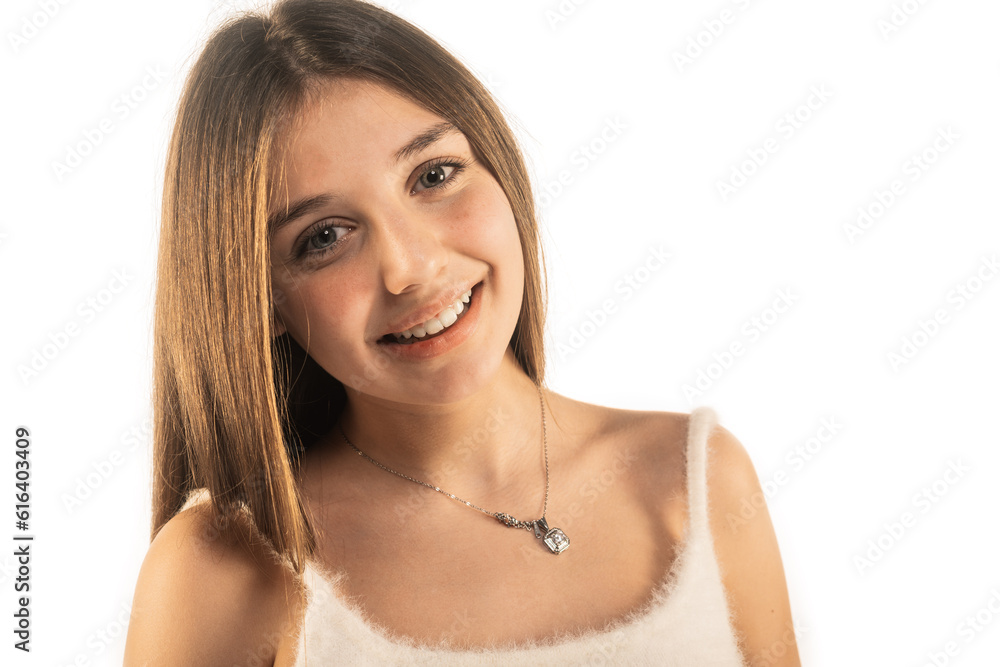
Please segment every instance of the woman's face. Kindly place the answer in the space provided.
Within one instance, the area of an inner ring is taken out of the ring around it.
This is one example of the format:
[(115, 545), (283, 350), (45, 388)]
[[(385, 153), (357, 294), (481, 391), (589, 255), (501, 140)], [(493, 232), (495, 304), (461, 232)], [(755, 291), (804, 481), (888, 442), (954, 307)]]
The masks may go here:
[[(501, 186), (475, 157), (464, 135), (427, 110), (377, 84), (348, 79), (333, 80), (287, 131), (281, 150), (284, 168), (269, 211), (272, 227), (270, 256), (278, 336), (285, 330), (331, 375), (360, 393), (402, 403), (434, 403), (456, 401), (486, 383), (499, 369), (520, 311), (524, 279), (522, 252), (512, 211)], [(454, 323), (434, 335), (435, 330), (454, 319), (444, 309), (475, 287)], [(425, 338), (412, 345), (396, 343), (393, 334), (407, 329)]]

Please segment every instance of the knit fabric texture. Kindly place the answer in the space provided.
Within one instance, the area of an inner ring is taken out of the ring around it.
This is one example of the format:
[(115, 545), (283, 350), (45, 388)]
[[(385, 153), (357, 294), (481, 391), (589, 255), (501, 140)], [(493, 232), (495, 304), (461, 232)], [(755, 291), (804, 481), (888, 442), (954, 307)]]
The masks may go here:
[[(746, 667), (732, 624), (732, 614), (721, 579), (709, 527), (706, 473), (709, 435), (719, 420), (713, 408), (704, 405), (691, 411), (685, 451), (688, 499), (688, 524), (686, 537), (672, 566), (645, 606), (597, 631), (482, 649), (457, 650), (417, 642), (393, 635), (365, 616), (364, 612), (340, 593), (340, 583), (346, 573), (329, 572), (310, 560), (304, 572), (307, 600), (304, 622), (297, 637), (296, 667), (339, 665), (362, 666), (389, 665), (495, 665), (499, 666), (582, 665), (653, 665), (665, 667)], [(205, 497), (200, 488), (192, 493), (185, 507)]]

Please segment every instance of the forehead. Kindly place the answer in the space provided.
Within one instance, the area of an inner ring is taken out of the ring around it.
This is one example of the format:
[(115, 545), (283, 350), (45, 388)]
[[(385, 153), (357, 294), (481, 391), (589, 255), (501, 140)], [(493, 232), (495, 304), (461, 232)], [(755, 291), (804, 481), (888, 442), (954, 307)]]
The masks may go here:
[(392, 171), (396, 151), (417, 134), (444, 119), (420, 106), (388, 87), (377, 83), (347, 78), (326, 81), (319, 85), (283, 133), (278, 146), (279, 159), (289, 180), (310, 180), (310, 176), (330, 172), (338, 166), (355, 169), (361, 166)]

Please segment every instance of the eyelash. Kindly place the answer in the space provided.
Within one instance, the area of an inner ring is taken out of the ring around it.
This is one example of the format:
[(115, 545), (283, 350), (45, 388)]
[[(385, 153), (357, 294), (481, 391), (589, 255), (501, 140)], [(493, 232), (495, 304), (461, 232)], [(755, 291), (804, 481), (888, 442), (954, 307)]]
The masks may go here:
[[(342, 236), (331, 244), (321, 249), (309, 250), (308, 247), (311, 240), (326, 230), (344, 226), (324, 220), (318, 223), (304, 233), (302, 239), (297, 245), (294, 255), (296, 259), (305, 259), (309, 261), (313, 261), (321, 259), (338, 248), (347, 237), (349, 232)], [(446, 180), (437, 185), (425, 188), (420, 192), (431, 191), (443, 191), (452, 185), (460, 174), (471, 164), (471, 160), (450, 158), (439, 158), (427, 163), (421, 170), (418, 176), (423, 176), (428, 172), (439, 167), (450, 166), (455, 168)]]

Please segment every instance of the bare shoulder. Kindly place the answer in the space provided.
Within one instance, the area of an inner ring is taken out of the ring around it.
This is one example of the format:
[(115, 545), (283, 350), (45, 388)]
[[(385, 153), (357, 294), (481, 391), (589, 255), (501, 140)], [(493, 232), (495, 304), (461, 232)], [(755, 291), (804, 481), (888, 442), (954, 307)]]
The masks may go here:
[(275, 656), (285, 653), (300, 609), (301, 591), (294, 574), (280, 563), (254, 533), (247, 518), (238, 516), (230, 522), (212, 515), (207, 506), (196, 505), (179, 513), (163, 526), (152, 542), (142, 564), (136, 586), (125, 651), (125, 666), (170, 664), (201, 665), (238, 664), (271, 656), (264, 664), (273, 664)]
[(591, 473), (598, 469), (609, 478), (628, 480), (627, 487), (634, 491), (636, 502), (664, 521), (670, 535), (678, 541), (685, 531), (686, 494), (684, 457), (687, 438), (688, 415), (678, 412), (622, 409), (587, 403), (550, 393), (553, 412), (566, 426), (562, 431), (573, 444), (569, 447), (572, 457)]
[[(722, 581), (733, 616), (734, 631), (748, 663), (790, 667), (800, 666), (785, 576), (775, 533), (751, 456), (739, 439), (721, 423), (713, 423), (707, 434), (706, 476), (710, 527)], [(626, 474), (643, 505), (659, 515), (675, 540), (687, 533), (687, 450), (694, 414), (677, 412), (625, 410), (589, 404), (554, 395), (550, 399), (566, 417), (565, 422), (579, 424), (576, 433), (596, 451), (573, 452), (578, 457), (597, 455), (606, 463), (616, 456), (630, 462)]]
[(678, 412), (623, 409), (588, 403), (548, 391), (547, 396), (555, 417), (572, 426), (577, 434), (585, 435), (594, 442), (609, 447), (619, 446), (626, 442), (637, 448), (645, 455), (658, 456), (663, 455), (672, 456), (683, 451), (687, 426), (688, 414)]
[(734, 619), (734, 627), (742, 650), (750, 662), (791, 667), (800, 665), (786, 580), (777, 539), (757, 473), (747, 448), (725, 427), (718, 423), (708, 434), (706, 475), (710, 526), (720, 573)]

